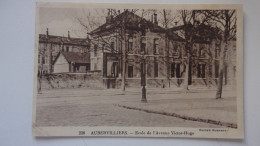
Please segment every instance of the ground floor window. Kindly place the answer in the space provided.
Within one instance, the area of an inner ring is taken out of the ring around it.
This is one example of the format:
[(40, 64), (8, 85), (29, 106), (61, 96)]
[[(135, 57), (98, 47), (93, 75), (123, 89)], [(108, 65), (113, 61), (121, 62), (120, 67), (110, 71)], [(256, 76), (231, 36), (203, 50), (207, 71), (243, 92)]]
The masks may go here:
[(174, 77), (180, 78), (181, 76), (180, 67), (180, 63), (172, 63), (171, 66), (171, 77), (175, 78)]
[(128, 66), (128, 77), (131, 78), (133, 77), (133, 66)]
[(198, 78), (205, 78), (205, 70), (206, 64), (198, 64), (197, 70), (198, 74)]
[(118, 77), (118, 62), (113, 62), (111, 72), (112, 77)]
[(90, 71), (90, 64), (87, 64), (86, 67), (86, 71)]
[(158, 63), (156, 61), (154, 64), (154, 77), (158, 77)]

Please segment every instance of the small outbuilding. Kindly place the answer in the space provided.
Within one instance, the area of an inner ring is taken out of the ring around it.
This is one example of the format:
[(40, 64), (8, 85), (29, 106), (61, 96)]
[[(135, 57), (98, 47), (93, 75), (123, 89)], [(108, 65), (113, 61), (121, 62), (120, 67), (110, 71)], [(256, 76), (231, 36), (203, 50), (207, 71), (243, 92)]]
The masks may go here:
[(54, 61), (54, 69), (53, 73), (68, 73), (77, 72), (82, 73), (90, 71), (90, 54), (88, 53), (70, 52), (60, 52), (57, 56), (55, 60)]

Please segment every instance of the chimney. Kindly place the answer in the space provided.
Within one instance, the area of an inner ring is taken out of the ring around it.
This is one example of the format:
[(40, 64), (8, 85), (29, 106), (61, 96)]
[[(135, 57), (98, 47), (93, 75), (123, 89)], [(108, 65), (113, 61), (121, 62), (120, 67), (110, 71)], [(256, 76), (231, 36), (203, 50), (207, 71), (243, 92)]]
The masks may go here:
[(107, 23), (111, 22), (112, 18), (113, 18), (112, 13), (112, 9), (108, 9), (107, 18), (106, 16), (106, 21)]
[(68, 31), (68, 39), (70, 39), (70, 31)]
[(178, 23), (177, 21), (174, 22), (175, 24), (176, 27)]
[(156, 12), (155, 14), (154, 12), (154, 23), (158, 25), (157, 16)]
[(48, 38), (49, 34), (48, 29), (47, 27), (46, 34), (46, 38)]

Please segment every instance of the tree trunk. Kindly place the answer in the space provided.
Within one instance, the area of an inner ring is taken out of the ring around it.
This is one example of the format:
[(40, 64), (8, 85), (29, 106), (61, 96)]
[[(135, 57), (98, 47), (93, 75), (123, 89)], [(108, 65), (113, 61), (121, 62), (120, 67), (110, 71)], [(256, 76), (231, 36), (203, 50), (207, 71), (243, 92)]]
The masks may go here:
[(170, 89), (170, 78), (171, 80), (170, 73), (170, 68), (171, 70), (170, 65), (170, 60), (169, 55), (170, 57), (169, 50), (169, 42), (168, 38), (166, 38), (166, 42), (167, 54), (167, 75), (168, 85)]
[(189, 78), (188, 80), (189, 76), (189, 64), (190, 60), (189, 62), (189, 57), (188, 57), (185, 64), (185, 68), (184, 81), (183, 91), (187, 92), (189, 90), (188, 87), (188, 82)]
[(125, 55), (123, 55), (122, 64), (122, 83), (121, 88), (124, 93), (125, 90), (125, 67), (126, 69), (125, 65), (126, 67)]
[(188, 87), (189, 83), (189, 79), (190, 65), (191, 62), (190, 61), (191, 45), (190, 44), (186, 44), (185, 48), (186, 47), (187, 54), (187, 58), (185, 62), (185, 67), (184, 82), (183, 91), (186, 92), (190, 89)]
[(123, 93), (125, 90), (125, 74), (126, 70), (125, 72), (126, 68), (126, 37), (125, 32), (125, 28), (123, 25), (122, 30), (122, 38), (123, 36), (122, 41), (122, 82), (121, 87)]
[(218, 82), (216, 95), (216, 99), (221, 99), (222, 97), (222, 93), (223, 81), (224, 67), (225, 67), (224, 62), (225, 56), (224, 58), (225, 54), (225, 49), (226, 45), (225, 47), (226, 43), (225, 45), (222, 39), (221, 44), (220, 58), (219, 67), (219, 73)]

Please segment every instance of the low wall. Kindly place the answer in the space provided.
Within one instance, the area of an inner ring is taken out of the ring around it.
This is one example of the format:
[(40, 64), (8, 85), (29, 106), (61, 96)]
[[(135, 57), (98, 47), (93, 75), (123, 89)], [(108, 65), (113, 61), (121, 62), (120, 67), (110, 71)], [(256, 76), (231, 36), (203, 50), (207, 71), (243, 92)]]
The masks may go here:
[(41, 88), (43, 89), (62, 88), (88, 88), (99, 89), (103, 89), (102, 76), (99, 74), (93, 74), (95, 73), (87, 74), (80, 74), (74, 73), (76, 74), (66, 73), (62, 73), (60, 74), (47, 74), (42, 77), (41, 84)]
[[(82, 88), (103, 89), (107, 89), (114, 88), (118, 89), (121, 88), (121, 84), (122, 82), (121, 78), (103, 78), (101, 74), (96, 72), (94, 73), (71, 73), (51, 74), (47, 74), (42, 77), (41, 83), (41, 87), (42, 89), (63, 88)], [(158, 78), (152, 79), (154, 78), (147, 78), (146, 81), (146, 87), (149, 88), (171, 88), (182, 87), (184, 79), (182, 78), (179, 79), (175, 78), (170, 79), (170, 84), (167, 79)], [(190, 86), (197, 87), (211, 87), (215, 88), (217, 84), (217, 79), (207, 79), (193, 78), (192, 81), (192, 85)], [(125, 84), (126, 82), (126, 88), (141, 88), (141, 79), (139, 78), (127, 78)], [(234, 88), (232, 87), (228, 87), (231, 85), (225, 85), (222, 87), (227, 88), (225, 87)]]

